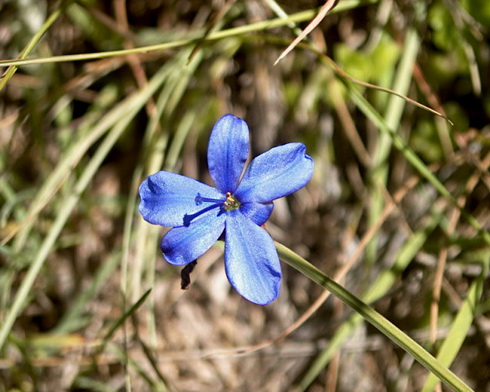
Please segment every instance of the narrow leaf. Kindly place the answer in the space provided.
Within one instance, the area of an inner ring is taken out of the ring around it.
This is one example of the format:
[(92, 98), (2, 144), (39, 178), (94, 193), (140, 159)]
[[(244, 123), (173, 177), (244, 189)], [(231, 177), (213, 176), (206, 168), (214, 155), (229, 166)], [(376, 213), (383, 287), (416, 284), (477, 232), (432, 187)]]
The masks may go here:
[(331, 279), (321, 271), (306, 260), (283, 245), (276, 242), (276, 247), (281, 259), (313, 281), (329, 291), (359, 314), (391, 340), (416, 359), (419, 363), (437, 376), (447, 385), (457, 391), (471, 392), (473, 390), (458, 377), (411, 338), (389, 321), (371, 307), (340, 285)]
[[(476, 307), (481, 297), (485, 280), (488, 270), (488, 263), (484, 263), (481, 274), (471, 285), (466, 298), (452, 324), (451, 328), (442, 345), (436, 358), (444, 365), (449, 367), (456, 357), (462, 346), (464, 341), (476, 315)], [(438, 381), (434, 375), (430, 374), (421, 392), (429, 392), (433, 391)]]

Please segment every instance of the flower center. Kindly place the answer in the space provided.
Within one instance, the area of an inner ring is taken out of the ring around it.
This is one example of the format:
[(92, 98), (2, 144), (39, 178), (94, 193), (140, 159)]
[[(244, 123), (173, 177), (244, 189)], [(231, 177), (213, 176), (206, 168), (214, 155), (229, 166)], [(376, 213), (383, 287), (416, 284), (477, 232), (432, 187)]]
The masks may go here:
[(225, 210), (230, 211), (230, 210), (234, 210), (239, 208), (241, 204), (230, 192), (227, 192), (226, 194), (226, 198), (224, 202)]
[(224, 200), (202, 197), (200, 193), (197, 193), (195, 200), (195, 204), (199, 206), (205, 203), (211, 203), (211, 204), (199, 211), (193, 214), (185, 214), (183, 220), (184, 226), (188, 227), (191, 224), (192, 220), (205, 213), (215, 208), (220, 208), (221, 210), (219, 214), (226, 211), (234, 210), (239, 208), (241, 204), (230, 192), (227, 192)]

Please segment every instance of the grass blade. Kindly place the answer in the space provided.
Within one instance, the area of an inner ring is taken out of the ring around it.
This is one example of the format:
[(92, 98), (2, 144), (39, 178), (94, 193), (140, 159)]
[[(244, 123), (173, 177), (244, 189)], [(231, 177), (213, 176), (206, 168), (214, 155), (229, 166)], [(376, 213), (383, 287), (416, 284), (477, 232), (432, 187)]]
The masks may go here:
[[(371, 303), (377, 300), (386, 294), (393, 286), (396, 280), (407, 268), (417, 253), (419, 252), (426, 242), (428, 237), (439, 223), (442, 218), (442, 214), (438, 212), (430, 221), (424, 229), (413, 234), (406, 242), (397, 255), (394, 265), (389, 269), (382, 272), (367, 291), (363, 298), (366, 303)], [(331, 340), (328, 346), (317, 358), (307, 373), (300, 382), (299, 388), (302, 392), (307, 388), (326, 366), (335, 353), (354, 330), (364, 319), (356, 313), (346, 322), (340, 327)]]
[(324, 274), (324, 273), (304, 259), (283, 245), (276, 242), (276, 247), (281, 259), (319, 285), (333, 294), (343, 302), (354, 310), (391, 340), (415, 358), (419, 363), (438, 377), (447, 385), (457, 391), (464, 392), (470, 392), (473, 390), (446, 367), (411, 338), (389, 321), (371, 307)]
[[(471, 285), (467, 293), (467, 296), (453, 322), (451, 328), (442, 345), (438, 353), (437, 358), (443, 365), (449, 367), (452, 363), (460, 350), (476, 315), (476, 308), (483, 291), (483, 287), (488, 271), (490, 259), (487, 254), (487, 260), (482, 265), (482, 271), (480, 275)], [(438, 381), (434, 375), (430, 374), (421, 392), (428, 392), (433, 391)]]
[(137, 95), (141, 98), (140, 102), (141, 106), (134, 106), (113, 128), (106, 137), (88, 164), (73, 190), (62, 203), (62, 206), (55, 220), (34, 259), (17, 293), (0, 329), (0, 348), (3, 346), (12, 327), (17, 317), (22, 310), (29, 296), (29, 293), (48, 255), (55, 243), (70, 215), (77, 204), (82, 193), (87, 187), (99, 167), (116, 142), (141, 108), (146, 100), (155, 90), (163, 80), (161, 73), (155, 75), (150, 84)]

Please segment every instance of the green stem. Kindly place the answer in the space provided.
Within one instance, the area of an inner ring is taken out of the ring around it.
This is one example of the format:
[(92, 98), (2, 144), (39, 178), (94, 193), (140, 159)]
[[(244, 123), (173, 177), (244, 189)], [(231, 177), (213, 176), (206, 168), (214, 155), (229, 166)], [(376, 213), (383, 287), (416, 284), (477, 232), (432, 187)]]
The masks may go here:
[(439, 378), (443, 382), (454, 390), (457, 391), (472, 392), (472, 389), (434, 357), (424, 349), (417, 343), (388, 320), (354, 295), (324, 274), (324, 273), (304, 259), (283, 245), (276, 242), (276, 248), (281, 259), (319, 285), (330, 292), (355, 311), (395, 343), (411, 355), (423, 366)]
[[(35, 34), (21, 53), (19, 59), (28, 61), (26, 59), (48, 29), (52, 26), (62, 13), (64, 6), (62, 6), (57, 9), (51, 15), (44, 23), (41, 27), (39, 31)], [(17, 66), (11, 66), (4, 74), (2, 78), (0, 78), (0, 91), (4, 88), (10, 78), (14, 75), (18, 68)]]

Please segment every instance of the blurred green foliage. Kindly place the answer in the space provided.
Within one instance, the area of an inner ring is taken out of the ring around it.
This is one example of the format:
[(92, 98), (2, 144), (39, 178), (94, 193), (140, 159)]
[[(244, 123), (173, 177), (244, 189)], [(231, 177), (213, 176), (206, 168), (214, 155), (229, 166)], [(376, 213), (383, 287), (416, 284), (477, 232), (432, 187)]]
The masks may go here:
[(461, 3), (463, 6), (469, 13), (472, 17), (488, 29), (490, 26), (490, 3), (485, 0), (462, 0)]
[(384, 81), (384, 75), (391, 72), (391, 71), (399, 59), (400, 55), (400, 48), (392, 39), (389, 35), (383, 34), (378, 43), (373, 49), (367, 52), (349, 48), (348, 45), (341, 43), (336, 44), (334, 50), (334, 57), (346, 72), (350, 75), (359, 80), (378, 84)]

